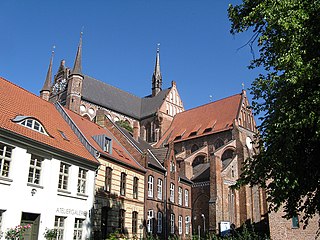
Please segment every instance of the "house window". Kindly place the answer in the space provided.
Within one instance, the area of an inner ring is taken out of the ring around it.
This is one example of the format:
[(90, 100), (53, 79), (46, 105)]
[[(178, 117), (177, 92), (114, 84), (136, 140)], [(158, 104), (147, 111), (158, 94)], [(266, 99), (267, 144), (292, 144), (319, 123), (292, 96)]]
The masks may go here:
[(55, 220), (54, 229), (58, 230), (57, 231), (57, 233), (56, 240), (63, 240), (64, 235), (65, 221), (65, 217), (55, 216)]
[(105, 190), (106, 192), (110, 192), (111, 190), (111, 185), (112, 173), (112, 169), (110, 167), (106, 167), (105, 176)]
[(182, 189), (180, 186), (178, 189), (178, 204), (181, 205), (182, 205)]
[(124, 233), (125, 231), (125, 211), (124, 209), (120, 209), (119, 212), (119, 229), (120, 233)]
[(40, 184), (41, 167), (42, 165), (43, 158), (32, 154), (31, 156), (30, 163), (28, 179), (28, 183), (36, 184)]
[(0, 176), (7, 177), (9, 177), (9, 171), (11, 160), (11, 158), (13, 147), (6, 145), (2, 143), (0, 143)]
[(74, 232), (73, 239), (76, 240), (82, 240), (82, 228), (84, 220), (82, 219), (75, 218), (77, 219), (75, 219), (74, 228)]
[(30, 119), (26, 119), (18, 123), (19, 124), (26, 127), (36, 131), (47, 135), (47, 134), (44, 129), (44, 128), (37, 120), (33, 119), (28, 118)]
[(136, 177), (134, 177), (133, 184), (133, 198), (136, 199), (138, 198), (138, 178)]
[(162, 200), (163, 185), (163, 180), (159, 178), (158, 177), (157, 190), (158, 199)]
[(104, 147), (104, 151), (110, 153), (111, 145), (111, 140), (109, 138), (105, 138)]
[(132, 211), (132, 234), (137, 234), (137, 230), (138, 218), (138, 212), (134, 211), (133, 213)]
[(153, 229), (153, 218), (154, 218), (153, 214), (153, 210), (148, 210), (147, 221), (147, 231), (148, 233), (152, 233)]
[(190, 218), (191, 217), (187, 216), (185, 218), (185, 233), (186, 235), (190, 234)]
[(185, 206), (188, 207), (189, 203), (188, 205), (189, 201), (189, 192), (186, 188), (185, 190)]
[(179, 215), (178, 220), (178, 227), (179, 235), (183, 234), (182, 233), (182, 217), (183, 216)]
[(157, 233), (162, 233), (162, 220), (163, 216), (162, 212), (159, 211), (158, 213), (157, 220)]
[(126, 190), (126, 173), (122, 172), (121, 174), (120, 189), (120, 195), (125, 196)]
[(175, 229), (175, 216), (172, 212), (170, 218), (170, 233), (173, 234), (174, 234), (174, 229), (175, 231), (174, 227)]
[(292, 228), (299, 228), (299, 220), (298, 216), (293, 216), (292, 219)]
[(60, 168), (59, 179), (58, 188), (62, 190), (67, 190), (68, 186), (69, 171), (70, 165), (66, 164), (61, 162), (60, 164)]
[(85, 194), (86, 192), (86, 184), (87, 170), (80, 168), (79, 167), (78, 180), (78, 184), (77, 189), (78, 193), (80, 193)]
[(175, 187), (173, 183), (170, 183), (170, 200), (173, 204), (174, 202), (174, 189)]
[(153, 195), (153, 187), (154, 177), (150, 175), (148, 177), (148, 197), (151, 197), (152, 199)]

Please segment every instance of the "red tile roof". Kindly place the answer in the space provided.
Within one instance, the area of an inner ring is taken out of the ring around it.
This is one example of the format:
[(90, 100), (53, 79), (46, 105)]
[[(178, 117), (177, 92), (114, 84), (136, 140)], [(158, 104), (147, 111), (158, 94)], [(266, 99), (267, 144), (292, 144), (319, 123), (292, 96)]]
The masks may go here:
[[(133, 167), (139, 170), (144, 171), (144, 169), (127, 151), (124, 147), (115, 137), (109, 130), (100, 126), (81, 116), (67, 109), (65, 109), (70, 118), (71, 118), (93, 147), (101, 153), (108, 155), (117, 160), (125, 164)], [(112, 149), (111, 154), (105, 152), (93, 138), (93, 136), (102, 135), (104, 134), (112, 140)]]
[[(238, 94), (220, 100), (188, 110), (178, 114), (175, 116), (169, 128), (162, 137), (156, 146), (160, 146), (164, 144), (175, 140), (180, 141), (209, 134), (216, 132), (227, 130), (232, 128), (233, 124), (233, 120), (237, 118), (238, 111), (241, 103), (242, 94)], [(193, 134), (190, 136), (191, 133), (196, 131), (196, 135)], [(211, 132), (208, 128), (212, 128)], [(204, 130), (208, 129), (207, 131)]]
[[(100, 164), (86, 149), (79, 140), (72, 130), (64, 120), (52, 103), (48, 102), (20, 87), (0, 77), (0, 128), (16, 134), (24, 136), (35, 141), (63, 151), (67, 152), (91, 162), (95, 165)], [(28, 128), (12, 121), (16, 116), (29, 116), (38, 120), (44, 127), (49, 136)], [(65, 140), (59, 131), (63, 132), (68, 139), (69, 140)]]

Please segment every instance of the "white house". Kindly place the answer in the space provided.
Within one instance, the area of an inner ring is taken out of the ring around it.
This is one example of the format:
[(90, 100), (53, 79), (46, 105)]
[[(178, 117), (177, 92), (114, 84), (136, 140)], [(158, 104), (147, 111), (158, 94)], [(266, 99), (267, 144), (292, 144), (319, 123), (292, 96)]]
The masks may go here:
[(58, 229), (58, 239), (86, 239), (90, 237), (91, 231), (91, 223), (90, 219), (94, 196), (95, 172), (100, 164), (84, 146), (79, 139), (56, 109), (54, 105), (11, 83), (0, 77), (0, 230), (3, 234), (0, 239), (4, 239), (5, 233), (8, 229), (20, 225), (33, 224), (26, 234), (25, 239), (44, 239), (46, 229)]

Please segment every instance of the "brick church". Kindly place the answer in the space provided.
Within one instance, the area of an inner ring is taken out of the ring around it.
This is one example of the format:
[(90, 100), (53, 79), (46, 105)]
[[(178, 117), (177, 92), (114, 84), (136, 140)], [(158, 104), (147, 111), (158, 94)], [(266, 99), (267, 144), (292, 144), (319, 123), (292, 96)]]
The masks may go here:
[(193, 182), (191, 191), (192, 225), (192, 233), (203, 236), (207, 232), (220, 233), (233, 227), (237, 228), (246, 222), (254, 223), (263, 228), (267, 228), (267, 206), (265, 192), (257, 187), (243, 187), (239, 190), (231, 190), (230, 186), (234, 184), (240, 175), (243, 161), (255, 153), (255, 149), (252, 142), (256, 133), (255, 121), (251, 112), (245, 90), (240, 93), (214, 102), (185, 111), (175, 81), (166, 89), (162, 89), (162, 77), (160, 69), (160, 55), (158, 47), (156, 54), (155, 68), (152, 77), (152, 90), (150, 95), (140, 98), (82, 73), (82, 36), (81, 36), (73, 68), (68, 68), (63, 59), (52, 82), (52, 55), (46, 79), (40, 94), (43, 99), (53, 102), (57, 102), (74, 112), (92, 121), (96, 121), (97, 112), (104, 112), (105, 116), (114, 122), (121, 121), (127, 122), (133, 129), (133, 135), (135, 139), (139, 138), (151, 144), (150, 148), (161, 148), (165, 147), (173, 149), (174, 154), (169, 156), (172, 160), (181, 176), (177, 179), (188, 179)]
[(176, 83), (172, 81), (171, 87), (166, 89), (162, 89), (162, 77), (160, 69), (160, 57), (159, 48), (157, 49), (155, 66), (152, 78), (152, 94), (141, 98), (98, 80), (83, 73), (81, 61), (82, 57), (82, 36), (81, 36), (73, 68), (71, 69), (65, 65), (65, 60), (61, 61), (60, 66), (54, 77), (53, 84), (51, 79), (52, 73), (52, 57), (51, 59), (46, 80), (40, 93), (41, 97), (52, 102), (58, 102), (73, 111), (93, 121), (95, 118), (97, 110), (101, 109), (106, 111), (108, 118), (115, 122), (120, 121), (124, 121), (133, 127), (138, 135), (149, 143), (153, 143), (157, 142), (168, 128), (174, 116), (184, 110), (183, 104), (177, 89)]

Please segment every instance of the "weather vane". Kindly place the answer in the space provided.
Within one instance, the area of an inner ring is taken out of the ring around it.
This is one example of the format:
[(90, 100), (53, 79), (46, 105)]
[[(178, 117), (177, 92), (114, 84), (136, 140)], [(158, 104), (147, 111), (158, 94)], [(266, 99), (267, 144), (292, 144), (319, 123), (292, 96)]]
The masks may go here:
[(160, 43), (158, 43), (157, 46), (157, 51), (159, 52), (160, 47)]
[(241, 85), (242, 85), (242, 90), (244, 90), (245, 83), (244, 85), (243, 81)]
[(211, 103), (212, 101), (212, 97), (214, 96), (210, 95), (209, 94), (209, 99)]

